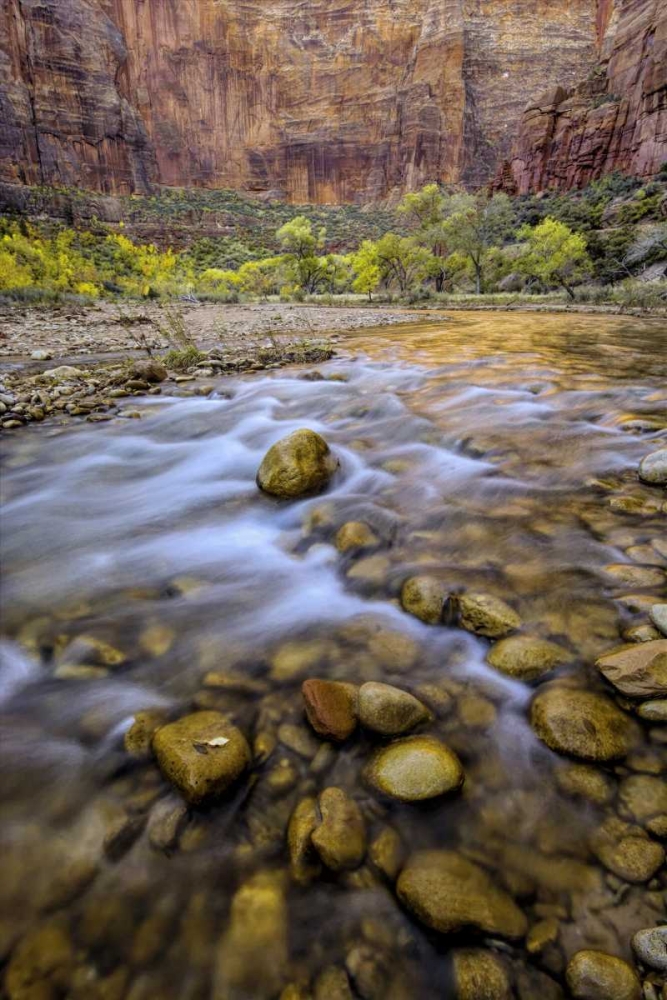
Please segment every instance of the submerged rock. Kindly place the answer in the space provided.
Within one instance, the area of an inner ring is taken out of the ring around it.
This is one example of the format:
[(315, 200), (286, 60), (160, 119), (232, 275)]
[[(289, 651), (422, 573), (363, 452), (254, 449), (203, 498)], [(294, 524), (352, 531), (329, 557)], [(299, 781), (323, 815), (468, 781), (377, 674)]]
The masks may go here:
[(457, 613), (462, 627), (471, 632), (490, 638), (501, 638), (521, 627), (521, 619), (514, 609), (501, 599), (489, 594), (469, 592), (465, 592), (451, 598), (452, 608)]
[(516, 635), (501, 640), (493, 645), (486, 658), (488, 663), (496, 669), (513, 678), (527, 682), (533, 681), (571, 660), (572, 656), (566, 649), (552, 642), (535, 637), (524, 635)]
[(433, 576), (422, 575), (408, 578), (403, 584), (401, 592), (401, 602), (403, 609), (428, 624), (438, 624), (442, 622), (444, 609), (448, 594), (447, 585)]
[(415, 736), (399, 740), (375, 752), (364, 771), (365, 780), (374, 788), (383, 794), (404, 802), (420, 801), (436, 797), (460, 789), (464, 781), (464, 770), (456, 754), (436, 738), (429, 736)]
[(366, 728), (385, 736), (396, 736), (409, 732), (417, 726), (431, 720), (431, 713), (419, 700), (409, 693), (391, 685), (377, 682), (367, 682), (359, 689), (358, 712), (359, 721)]
[(357, 724), (356, 712), (357, 690), (353, 684), (311, 678), (303, 683), (302, 690), (307, 718), (314, 730), (322, 737), (337, 741), (343, 741), (351, 735)]
[(75, 958), (72, 943), (61, 925), (54, 922), (31, 929), (20, 942), (14, 951), (6, 971), (4, 982), (9, 1000), (51, 1000), (52, 997), (65, 995)]
[(290, 871), (293, 878), (297, 883), (305, 885), (320, 874), (321, 867), (312, 843), (312, 835), (320, 822), (320, 817), (316, 799), (312, 797), (306, 797), (298, 803), (289, 821), (287, 838), (290, 861)]
[(648, 698), (667, 695), (667, 639), (658, 639), (618, 648), (603, 655), (596, 660), (596, 665), (605, 678), (622, 693), (630, 697)]
[(664, 863), (665, 857), (663, 848), (649, 837), (642, 828), (611, 817), (594, 832), (591, 838), (591, 847), (596, 856), (606, 868), (625, 881), (638, 884), (648, 882)]
[(586, 760), (598, 761), (615, 760), (625, 757), (637, 740), (636, 724), (609, 699), (602, 695), (590, 691), (557, 686), (542, 689), (533, 700), (531, 708), (531, 724), (537, 736), (553, 750)]
[(255, 874), (238, 889), (232, 900), (229, 925), (220, 943), (215, 986), (213, 993), (214, 1000), (244, 1000), (251, 997), (255, 1000), (273, 1000), (283, 985), (288, 963), (288, 913), (285, 895), (285, 880), (280, 872), (265, 871)]
[(319, 974), (315, 982), (313, 1000), (354, 1000), (347, 973), (343, 968), (336, 966), (329, 966)]
[(454, 933), (470, 928), (489, 934), (515, 939), (523, 937), (527, 929), (527, 918), (506, 892), (498, 887), (484, 869), (455, 852), (444, 850), (418, 852), (409, 859), (399, 877), (397, 887), (399, 897), (406, 907), (425, 925), (442, 933)]
[(583, 950), (576, 953), (567, 965), (566, 980), (572, 996), (578, 1000), (641, 1000), (641, 989), (639, 979), (629, 964), (620, 958), (595, 950)]
[(512, 1000), (512, 990), (507, 968), (501, 957), (492, 951), (481, 949), (463, 949), (455, 951), (453, 955), (453, 964), (456, 995), (456, 1000)]
[(220, 795), (240, 776), (250, 763), (251, 757), (250, 748), (243, 734), (220, 713), (213, 711), (202, 711), (184, 717), (157, 730), (153, 738), (153, 749), (162, 772), (171, 783), (176, 786), (188, 803), (197, 804)]
[(366, 850), (366, 833), (364, 821), (358, 806), (341, 788), (329, 787), (322, 792), (319, 798), (321, 821), (312, 834), (312, 843), (326, 867), (333, 871), (338, 871), (357, 868), (363, 860)]
[(327, 443), (320, 435), (309, 429), (300, 429), (282, 439), (272, 446), (266, 454), (260, 466), (257, 476), (257, 484), (261, 490), (273, 496), (283, 499), (292, 499), (317, 493), (325, 488), (339, 464), (331, 452)]
[(639, 467), (639, 478), (644, 482), (653, 485), (667, 485), (667, 448), (661, 448), (645, 456), (642, 460)]
[(379, 539), (368, 525), (363, 522), (352, 522), (344, 523), (335, 536), (335, 543), (336, 547), (340, 552), (344, 553), (348, 551), (358, 549), (371, 548), (379, 544)]

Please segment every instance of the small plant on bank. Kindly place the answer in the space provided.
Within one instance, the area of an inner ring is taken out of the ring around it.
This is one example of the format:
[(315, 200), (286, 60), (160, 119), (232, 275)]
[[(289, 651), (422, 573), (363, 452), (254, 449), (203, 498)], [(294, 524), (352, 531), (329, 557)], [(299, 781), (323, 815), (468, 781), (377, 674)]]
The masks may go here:
[(171, 349), (164, 357), (164, 362), (169, 368), (182, 371), (194, 366), (206, 358), (206, 354), (200, 351), (187, 329), (185, 317), (181, 308), (177, 305), (162, 305), (157, 317), (152, 322), (162, 337), (169, 345)]

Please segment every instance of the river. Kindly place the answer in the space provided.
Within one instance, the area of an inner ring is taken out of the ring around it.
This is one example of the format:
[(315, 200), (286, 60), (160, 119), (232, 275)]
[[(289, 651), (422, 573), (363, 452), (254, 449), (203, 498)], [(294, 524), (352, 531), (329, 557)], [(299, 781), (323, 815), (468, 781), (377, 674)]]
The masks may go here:
[[(528, 722), (531, 697), (554, 678), (575, 690), (612, 691), (593, 661), (647, 619), (646, 608), (664, 598), (667, 561), (664, 492), (637, 480), (640, 459), (665, 443), (667, 424), (667, 331), (662, 321), (568, 315), (461, 313), (442, 321), (345, 335), (334, 360), (318, 367), (221, 380), (210, 398), (157, 396), (136, 400), (142, 419), (33, 427), (4, 439), (2, 463), (3, 622), (2, 626), (0, 811), (5, 874), (0, 887), (0, 949), (10, 958), (10, 999), (276, 998), (330, 1000), (351, 995), (377, 1000), (455, 997), (453, 955), (473, 946), (499, 958), (520, 1000), (562, 996), (565, 962), (580, 948), (597, 948), (630, 960), (630, 936), (664, 916), (664, 871), (641, 883), (624, 880), (602, 865), (590, 837), (609, 817), (629, 821), (621, 792), (629, 777), (662, 775), (665, 765), (664, 731), (635, 719), (639, 737), (627, 760), (584, 766), (545, 747)], [(369, 845), (388, 829), (405, 856), (422, 849), (456, 851), (484, 869), (538, 929), (527, 940), (490, 932), (441, 934), (428, 930), (397, 899), (392, 879), (370, 854), (354, 871), (323, 872), (303, 885), (289, 879), (285, 832), (297, 802), (330, 786), (340, 787), (360, 806)], [(363, 781), (362, 770), (379, 740), (364, 732), (324, 751), (304, 719), (300, 684), (309, 677), (386, 682), (418, 695), (433, 711), (432, 732), (458, 754), (467, 776), (462, 793), (415, 805), (382, 799)], [(127, 753), (123, 739), (137, 711), (175, 719), (198, 708), (227, 712), (256, 749), (250, 771), (221, 801), (185, 812), (148, 752)], [(488, 665), (489, 640), (452, 625), (426, 625), (400, 607), (402, 581), (418, 574), (434, 575), (453, 591), (480, 591), (503, 599), (521, 616), (523, 632), (558, 643), (569, 655), (553, 675), (525, 684)], [(302, 426), (322, 433), (341, 463), (324, 495), (282, 504), (260, 493), (254, 480), (264, 453), (277, 439)], [(342, 523), (365, 522), (376, 539), (368, 549), (339, 552), (333, 541)]]

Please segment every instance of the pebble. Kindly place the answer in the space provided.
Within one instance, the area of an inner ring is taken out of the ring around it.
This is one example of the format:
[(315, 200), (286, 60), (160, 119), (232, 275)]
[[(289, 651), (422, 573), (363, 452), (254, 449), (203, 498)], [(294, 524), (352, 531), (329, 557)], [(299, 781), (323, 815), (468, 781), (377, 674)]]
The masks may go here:
[(653, 928), (647, 928), (639, 931), (632, 937), (632, 947), (637, 958), (643, 965), (663, 973), (667, 973), (667, 924)]
[(637, 741), (638, 735), (635, 723), (609, 699), (592, 691), (559, 686), (551, 686), (540, 690), (533, 700), (531, 707), (531, 724), (538, 737), (553, 750), (589, 761), (608, 761), (624, 758)]
[(312, 833), (312, 843), (326, 867), (335, 872), (357, 868), (362, 862), (366, 852), (366, 835), (365, 824), (358, 805), (341, 788), (329, 787), (320, 794), (318, 803), (321, 816), (321, 821)]
[(489, 594), (470, 592), (464, 592), (450, 598), (450, 603), (455, 614), (457, 614), (462, 627), (469, 631), (488, 638), (502, 638), (521, 627), (521, 619), (514, 609), (501, 599)]
[(448, 597), (448, 588), (444, 582), (432, 576), (425, 575), (408, 578), (403, 584), (401, 592), (401, 602), (403, 609), (428, 624), (438, 624), (442, 622), (445, 604)]
[(527, 682), (536, 680), (572, 659), (572, 655), (564, 648), (552, 642), (527, 635), (517, 635), (502, 639), (493, 645), (486, 658), (488, 663), (497, 670), (513, 678)]
[(317, 679), (309, 679), (302, 684), (302, 692), (308, 721), (318, 735), (339, 742), (346, 740), (356, 728), (357, 689), (354, 685), (333, 681)]

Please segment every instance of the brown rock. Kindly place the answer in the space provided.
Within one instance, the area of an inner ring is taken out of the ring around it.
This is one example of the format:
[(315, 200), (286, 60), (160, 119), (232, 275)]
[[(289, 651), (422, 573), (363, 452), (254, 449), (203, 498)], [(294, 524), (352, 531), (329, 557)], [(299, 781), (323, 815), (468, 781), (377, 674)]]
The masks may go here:
[(454, 951), (453, 960), (456, 1000), (511, 1000), (512, 996), (511, 984), (506, 966), (500, 956), (491, 951), (480, 949), (463, 949)]
[(609, 699), (594, 692), (557, 686), (550, 686), (541, 690), (533, 700), (531, 708), (531, 724), (539, 738), (553, 750), (587, 760), (602, 761), (619, 759), (627, 755), (637, 739), (637, 730), (632, 720)]
[(510, 634), (521, 626), (521, 619), (514, 609), (501, 599), (489, 594), (470, 592), (464, 592), (451, 599), (452, 603), (459, 616), (461, 626), (471, 632), (490, 638), (501, 638)]
[(304, 428), (294, 432), (274, 444), (265, 455), (257, 474), (257, 484), (262, 491), (280, 499), (293, 499), (317, 493), (324, 489), (338, 466), (338, 461), (332, 454), (326, 441), (318, 434), (310, 429)]
[(643, 642), (617, 648), (597, 658), (596, 665), (605, 678), (622, 693), (630, 697), (649, 698), (667, 695), (667, 638)]
[(404, 802), (422, 801), (459, 790), (464, 783), (464, 771), (456, 754), (436, 738), (429, 736), (414, 736), (396, 741), (376, 751), (364, 771), (365, 780), (380, 793)]
[(445, 604), (448, 593), (446, 584), (434, 577), (424, 575), (409, 578), (404, 582), (401, 592), (401, 603), (404, 609), (418, 618), (428, 624), (438, 624), (442, 622)]
[(357, 724), (356, 714), (357, 690), (352, 684), (318, 679), (310, 679), (301, 684), (307, 718), (313, 728), (320, 736), (337, 741), (343, 741), (351, 735)]
[(576, 953), (567, 966), (566, 975), (567, 982), (572, 995), (577, 1000), (641, 1000), (641, 987), (636, 974), (630, 965), (617, 957), (593, 950), (584, 950)]
[(487, 662), (496, 669), (513, 678), (527, 682), (535, 680), (572, 659), (571, 654), (561, 646), (546, 640), (526, 635), (516, 635), (501, 640), (493, 645), (487, 656)]
[(377, 682), (367, 682), (360, 687), (358, 698), (358, 717), (362, 726), (384, 736), (396, 736), (405, 734), (418, 726), (432, 719), (431, 713), (419, 700), (409, 693), (390, 685)]
[(173, 783), (190, 804), (198, 804), (205, 800), (219, 796), (240, 776), (250, 763), (251, 753), (247, 741), (241, 732), (227, 721), (223, 714), (212, 711), (202, 711), (184, 717), (157, 730), (153, 738), (153, 749), (160, 767), (166, 778)]
[(452, 933), (471, 928), (488, 934), (511, 938), (523, 938), (527, 928), (526, 918), (507, 893), (498, 888), (485, 870), (453, 851), (423, 851), (411, 856), (398, 879), (397, 890), (400, 899), (423, 924), (442, 933)]
[(366, 834), (364, 821), (358, 806), (341, 788), (329, 787), (322, 792), (319, 798), (321, 821), (312, 834), (312, 843), (325, 865), (334, 872), (358, 867), (363, 860), (366, 850)]

